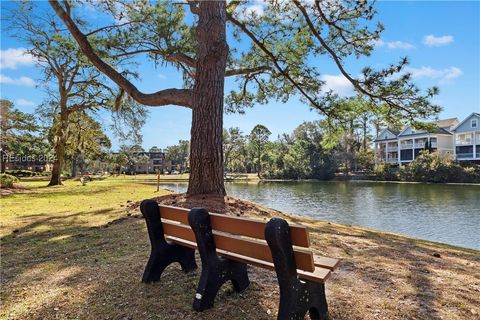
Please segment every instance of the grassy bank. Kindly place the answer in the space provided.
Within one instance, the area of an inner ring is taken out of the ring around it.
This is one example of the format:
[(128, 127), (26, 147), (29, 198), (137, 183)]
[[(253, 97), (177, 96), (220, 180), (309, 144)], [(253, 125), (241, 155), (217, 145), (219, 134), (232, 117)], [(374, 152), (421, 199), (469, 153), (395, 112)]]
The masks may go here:
[[(108, 180), (91, 182), (84, 186), (72, 181), (61, 187), (43, 188), (44, 182), (28, 182), (28, 189), (1, 198), (2, 270), (1, 319), (274, 319), (278, 306), (278, 289), (274, 272), (250, 267), (251, 287), (241, 294), (235, 294), (229, 285), (225, 286), (217, 298), (214, 308), (200, 314), (192, 312), (191, 305), (199, 273), (184, 275), (177, 265), (170, 266), (163, 275), (160, 283), (146, 285), (139, 282), (150, 250), (144, 221), (140, 217), (135, 201), (165, 195), (165, 191), (157, 193), (150, 183), (113, 181)], [(478, 296), (480, 292), (480, 252), (406, 238), (389, 234), (291, 216), (244, 201), (228, 198), (225, 210), (242, 215), (262, 217), (283, 216), (294, 222), (305, 224), (310, 228), (315, 253), (343, 259), (341, 267), (327, 283), (327, 293), (332, 319), (479, 319)], [(188, 206), (183, 196), (163, 196), (162, 201), (169, 204)]]

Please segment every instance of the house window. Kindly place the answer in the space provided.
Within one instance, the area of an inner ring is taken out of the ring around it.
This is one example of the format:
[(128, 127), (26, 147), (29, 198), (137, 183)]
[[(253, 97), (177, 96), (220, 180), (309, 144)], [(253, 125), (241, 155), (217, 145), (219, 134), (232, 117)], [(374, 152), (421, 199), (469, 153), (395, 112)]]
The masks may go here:
[(472, 119), (471, 122), (471, 126), (472, 128), (476, 128), (478, 127), (478, 123), (477, 119)]
[(388, 136), (386, 134), (384, 139), (388, 139)]

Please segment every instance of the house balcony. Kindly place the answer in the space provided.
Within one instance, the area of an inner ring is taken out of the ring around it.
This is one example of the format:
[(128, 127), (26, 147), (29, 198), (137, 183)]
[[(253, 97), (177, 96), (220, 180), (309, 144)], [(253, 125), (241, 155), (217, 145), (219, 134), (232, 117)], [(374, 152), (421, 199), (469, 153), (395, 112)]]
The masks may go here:
[(473, 141), (469, 140), (471, 141), (462, 140), (462, 141), (457, 140), (455, 143), (457, 145), (473, 145)]
[(396, 157), (388, 157), (386, 161), (386, 162), (391, 164), (394, 163), (398, 163), (398, 158)]
[(425, 148), (425, 142), (417, 142), (419, 143), (415, 143), (415, 149), (421, 149)]
[[(456, 155), (457, 159), (471, 159), (475, 158), (472, 156), (475, 154), (471, 153), (457, 153)], [(477, 158), (479, 154), (480, 156), (480, 152), (478, 155), (477, 153)]]
[(404, 143), (406, 144), (401, 144), (401, 149), (412, 149), (413, 147), (413, 143)]
[(387, 148), (387, 152), (399, 151), (398, 150), (398, 146), (388, 146)]

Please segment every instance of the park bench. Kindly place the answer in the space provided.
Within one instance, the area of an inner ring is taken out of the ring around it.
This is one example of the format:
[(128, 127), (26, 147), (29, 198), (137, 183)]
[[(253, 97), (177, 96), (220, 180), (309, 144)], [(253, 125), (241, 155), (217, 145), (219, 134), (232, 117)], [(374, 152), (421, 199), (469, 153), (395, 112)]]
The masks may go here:
[(336, 259), (314, 256), (309, 248), (310, 242), (307, 229), (300, 225), (290, 225), (283, 219), (273, 218), (267, 223), (261, 220), (210, 213), (205, 209), (199, 208), (189, 209), (160, 205), (152, 200), (144, 200), (141, 204), (141, 211), (145, 218), (151, 243), (151, 254), (141, 280), (146, 283), (159, 281), (162, 273), (167, 266), (174, 262), (180, 263), (183, 271), (188, 272), (196, 269), (195, 250), (199, 250), (202, 266), (201, 275), (193, 303), (194, 310), (201, 311), (212, 307), (217, 292), (224, 283), (230, 280), (235, 291), (241, 292), (249, 286), (247, 264), (276, 271), (280, 289), (280, 302), (278, 319), (303, 319), (308, 311), (312, 319), (326, 319), (328, 313), (324, 283), (340, 262)]

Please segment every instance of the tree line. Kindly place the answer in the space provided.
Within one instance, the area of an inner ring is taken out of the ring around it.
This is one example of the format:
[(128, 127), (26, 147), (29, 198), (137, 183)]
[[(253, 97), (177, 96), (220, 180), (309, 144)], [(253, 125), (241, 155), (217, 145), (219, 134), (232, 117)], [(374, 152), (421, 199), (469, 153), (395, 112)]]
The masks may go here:
[[(438, 91), (436, 87), (421, 91), (412, 81), (411, 75), (404, 71), (409, 59), (403, 58), (398, 62), (377, 70), (366, 66), (359, 77), (352, 76), (344, 65), (345, 59), (370, 55), (383, 30), (383, 25), (378, 21), (373, 2), (348, 0), (340, 2), (317, 1), (305, 3), (301, 2), (268, 1), (262, 16), (249, 12), (247, 2), (234, 1), (189, 1), (185, 3), (132, 1), (96, 1), (95, 8), (103, 15), (102, 21), (94, 21), (82, 11), (83, 1), (50, 1), (48, 7), (39, 2), (20, 2), (9, 14), (8, 24), (12, 34), (25, 44), (43, 72), (45, 87), (50, 98), (44, 105), (51, 114), (55, 163), (50, 185), (60, 184), (59, 174), (64, 166), (65, 150), (69, 133), (70, 119), (87, 116), (97, 121), (99, 113), (109, 110), (115, 115), (124, 115), (116, 122), (121, 124), (127, 121), (134, 126), (144, 122), (145, 106), (175, 105), (191, 109), (192, 117), (189, 163), (191, 171), (187, 195), (209, 194), (224, 195), (223, 111), (242, 112), (246, 108), (273, 100), (287, 102), (291, 96), (299, 97), (301, 101), (322, 114), (330, 128), (334, 128), (337, 121), (343, 123), (345, 114), (349, 112), (336, 102), (338, 98), (334, 93), (325, 91), (320, 68), (314, 61), (324, 56), (334, 62), (340, 72), (354, 87), (357, 92), (373, 103), (365, 104), (366, 110), (385, 120), (427, 118), (439, 112), (440, 108), (429, 101)], [(183, 75), (184, 83), (181, 88), (167, 88), (151, 93), (142, 92), (132, 81), (140, 76), (136, 71), (136, 58), (143, 54), (152, 65), (172, 65)], [(260, 172), (271, 167), (260, 159), (262, 155), (261, 149), (256, 149), (254, 166)], [(234, 77), (239, 87), (225, 94), (224, 82), (226, 77)], [(347, 155), (344, 161), (348, 171), (351, 160)], [(194, 19), (186, 19), (188, 9)], [(345, 154), (353, 152), (350, 147)]]

